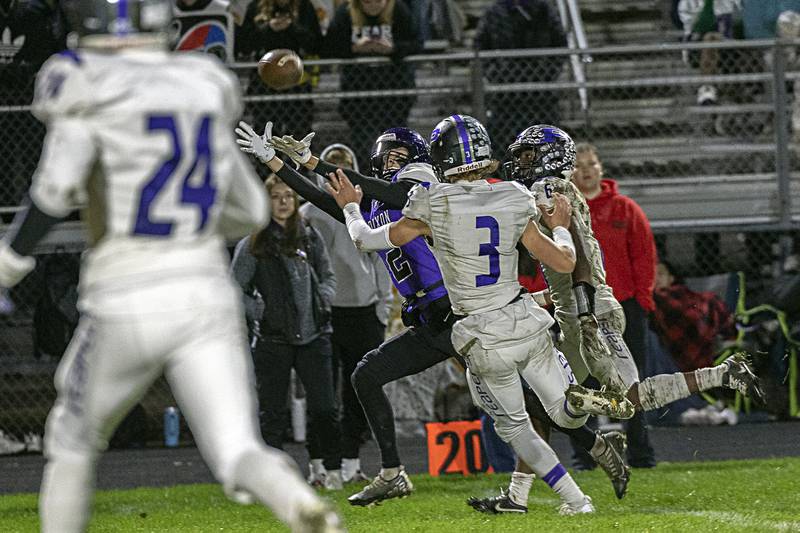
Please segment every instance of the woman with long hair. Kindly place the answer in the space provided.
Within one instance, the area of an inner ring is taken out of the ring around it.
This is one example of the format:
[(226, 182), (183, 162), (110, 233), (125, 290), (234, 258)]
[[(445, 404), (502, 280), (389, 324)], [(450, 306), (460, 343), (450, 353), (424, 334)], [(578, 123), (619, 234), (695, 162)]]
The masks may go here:
[[(257, 340), (254, 347), (253, 356), (260, 406), (262, 435), (269, 445), (281, 448), (287, 421), (287, 397), (293, 367), (306, 390), (311, 436), (308, 440), (309, 456), (322, 458), (327, 472), (325, 487), (332, 489), (341, 489), (341, 435), (333, 388), (330, 308), (336, 285), (327, 250), (318, 232), (306, 224), (298, 211), (299, 197), (273, 173), (265, 182), (272, 208), (272, 219), (266, 227), (238, 242), (231, 269), (243, 290), (248, 317), (259, 322)], [(256, 305), (255, 292), (259, 293), (263, 302), (263, 309)]]

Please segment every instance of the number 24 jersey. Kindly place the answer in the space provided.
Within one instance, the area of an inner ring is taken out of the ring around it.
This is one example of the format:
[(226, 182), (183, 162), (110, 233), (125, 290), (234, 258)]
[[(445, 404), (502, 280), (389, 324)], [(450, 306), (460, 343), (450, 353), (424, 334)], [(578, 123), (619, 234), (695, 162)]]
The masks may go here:
[[(143, 281), (171, 273), (224, 272), (228, 266), (223, 237), (247, 233), (256, 219), (265, 220), (266, 198), (250, 164), (238, 150), (233, 138), (233, 124), (242, 112), (241, 91), (237, 80), (218, 60), (199, 54), (134, 49), (115, 53), (102, 53), (84, 50), (59, 54), (48, 60), (37, 77), (33, 113), (47, 125), (48, 132), (42, 155), (31, 189), (32, 200), (49, 215), (63, 217), (76, 208), (82, 208), (92, 248), (85, 257), (81, 286), (88, 289), (94, 282), (115, 282), (131, 277)], [(227, 223), (230, 206), (239, 203), (235, 219), (242, 224)]]

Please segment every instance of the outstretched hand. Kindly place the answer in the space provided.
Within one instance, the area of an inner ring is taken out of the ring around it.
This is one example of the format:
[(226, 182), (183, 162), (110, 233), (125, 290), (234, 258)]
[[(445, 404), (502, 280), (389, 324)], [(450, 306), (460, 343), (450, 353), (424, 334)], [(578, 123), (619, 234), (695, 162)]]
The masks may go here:
[(572, 208), (568, 199), (561, 193), (553, 192), (553, 207), (551, 210), (543, 209), (541, 213), (542, 222), (551, 230), (557, 226), (561, 226), (568, 229), (571, 221)]
[(287, 155), (294, 161), (302, 165), (306, 163), (311, 159), (312, 155), (310, 147), (312, 140), (316, 132), (311, 132), (302, 139), (298, 141), (288, 134), (281, 137), (273, 137), (270, 142), (275, 149)]
[(326, 185), (329, 192), (334, 198), (341, 209), (347, 204), (353, 203), (360, 204), (363, 194), (360, 186), (354, 186), (343, 171), (337, 168), (336, 173), (329, 174), (329, 181)]
[(275, 150), (271, 144), (273, 123), (268, 121), (265, 125), (264, 134), (260, 136), (255, 132), (250, 124), (244, 121), (240, 121), (238, 126), (235, 131), (239, 138), (235, 141), (240, 145), (240, 150), (246, 153), (254, 155), (262, 162), (266, 164), (275, 157)]

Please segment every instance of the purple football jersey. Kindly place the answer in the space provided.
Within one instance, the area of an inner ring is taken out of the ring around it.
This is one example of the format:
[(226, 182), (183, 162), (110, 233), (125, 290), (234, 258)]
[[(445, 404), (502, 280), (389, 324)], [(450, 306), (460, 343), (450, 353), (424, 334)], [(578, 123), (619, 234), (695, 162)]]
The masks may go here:
[[(423, 237), (418, 237), (408, 243), (398, 248), (377, 252), (389, 271), (393, 282), (399, 293), (405, 298), (413, 298), (420, 291), (435, 284), (439, 285), (414, 303), (416, 307), (447, 295), (447, 291), (442, 283), (442, 275), (436, 260)], [(398, 220), (403, 216), (401, 210), (388, 209), (380, 202), (373, 199), (370, 212), (362, 211), (364, 218), (370, 227), (377, 228)]]

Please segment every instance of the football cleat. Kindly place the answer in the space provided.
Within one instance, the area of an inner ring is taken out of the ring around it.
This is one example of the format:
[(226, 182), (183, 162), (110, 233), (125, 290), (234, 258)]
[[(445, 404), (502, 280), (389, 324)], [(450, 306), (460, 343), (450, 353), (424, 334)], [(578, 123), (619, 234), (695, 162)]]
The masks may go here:
[(622, 419), (627, 419), (632, 417), (635, 413), (635, 406), (621, 393), (608, 390), (604, 388), (600, 390), (589, 389), (577, 384), (571, 384), (568, 388), (565, 394), (570, 407), (582, 414), (599, 415), (604, 415), (611, 418)]
[(528, 513), (527, 506), (515, 503), (505, 491), (501, 487), (500, 495), (486, 498), (480, 498), (472, 497), (467, 500), (467, 504), (479, 512), (490, 514), (513, 513)]
[(603, 470), (610, 479), (617, 498), (622, 499), (626, 492), (630, 474), (630, 469), (625, 463), (625, 459), (626, 440), (624, 435), (617, 431), (611, 431), (604, 435), (597, 432), (598, 437), (603, 441), (605, 445), (602, 452), (595, 452), (594, 446), (590, 452), (597, 463)]
[(735, 390), (744, 395), (752, 399), (763, 403), (764, 397), (758, 378), (754, 373), (749, 363), (747, 355), (743, 352), (738, 352), (725, 359), (722, 364), (728, 367), (723, 375), (723, 386)]
[(342, 477), (341, 470), (329, 470), (326, 474), (323, 485), (326, 490), (332, 491), (343, 490), (343, 481)]
[(584, 497), (583, 503), (577, 506), (573, 506), (564, 501), (559, 509), (559, 515), (566, 516), (581, 514), (595, 513), (595, 508), (593, 505), (592, 500), (587, 494)]
[(358, 506), (367, 506), (378, 503), (382, 501), (394, 498), (401, 498), (409, 496), (413, 490), (413, 484), (401, 465), (399, 474), (394, 478), (390, 480), (386, 480), (381, 477), (380, 473), (374, 478), (372, 482), (359, 492), (349, 497), (348, 501), (351, 505)]
[(346, 531), (342, 525), (341, 519), (334, 509), (326, 501), (318, 500), (311, 504), (307, 505), (300, 509), (297, 519), (291, 528), (293, 533), (343, 533)]

